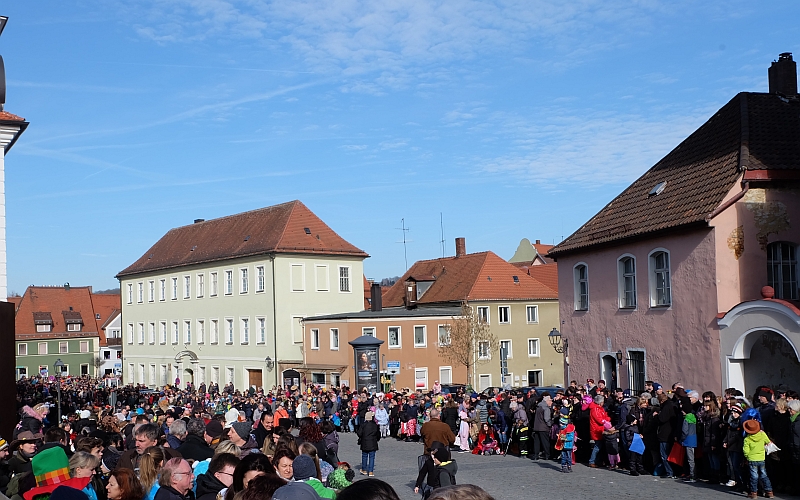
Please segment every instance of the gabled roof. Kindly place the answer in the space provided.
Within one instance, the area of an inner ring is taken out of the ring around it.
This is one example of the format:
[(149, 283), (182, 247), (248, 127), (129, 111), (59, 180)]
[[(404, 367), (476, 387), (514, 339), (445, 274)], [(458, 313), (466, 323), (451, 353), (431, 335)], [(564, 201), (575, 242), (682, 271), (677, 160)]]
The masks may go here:
[[(16, 340), (58, 338), (70, 338), (98, 336), (98, 330), (96, 324), (92, 319), (94, 315), (91, 297), (91, 287), (70, 287), (56, 286), (52, 287), (30, 286), (24, 293), (15, 317)], [(74, 321), (82, 319), (83, 325), (80, 332), (67, 332), (65, 318)], [(52, 322), (51, 333), (37, 333), (36, 328), (36, 322), (43, 323), (48, 319)]]
[[(707, 220), (745, 171), (745, 180), (751, 173), (757, 178), (767, 178), (780, 170), (782, 178), (800, 178), (800, 119), (800, 100), (775, 94), (753, 93), (740, 93), (724, 106), (705, 123), (645, 173), (574, 233), (550, 251), (548, 256), (553, 257), (597, 245), (692, 224), (707, 225)], [(661, 194), (649, 194), (661, 183), (666, 183)], [(598, 165), (598, 168), (613, 168), (613, 165)]]
[(121, 296), (119, 293), (115, 294), (98, 294), (92, 293), (91, 297), (94, 313), (93, 319), (94, 319), (98, 333), (100, 337), (100, 347), (107, 346), (104, 328), (108, 322), (121, 312)]
[(488, 300), (520, 300), (557, 299), (557, 293), (537, 280), (527, 275), (492, 252), (483, 252), (454, 257), (450, 257), (416, 262), (383, 296), (383, 307), (402, 307), (405, 294), (405, 282), (414, 277), (434, 278), (433, 283), (417, 301), (417, 305), (450, 303), (463, 301)]
[(271, 253), (321, 254), (350, 256), (366, 258), (368, 254), (344, 240), (298, 200), (282, 204), (171, 229), (161, 239), (133, 264), (119, 273), (118, 278), (141, 273), (168, 269), (187, 265), (208, 263), (227, 259)]

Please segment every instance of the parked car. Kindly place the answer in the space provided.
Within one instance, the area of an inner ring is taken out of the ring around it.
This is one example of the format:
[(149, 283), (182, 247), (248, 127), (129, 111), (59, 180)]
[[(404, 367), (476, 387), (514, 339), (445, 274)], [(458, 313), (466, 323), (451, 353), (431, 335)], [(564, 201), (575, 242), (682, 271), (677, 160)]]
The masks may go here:
[(459, 390), (466, 392), (466, 384), (448, 384), (446, 385), (441, 385), (442, 394), (457, 394)]
[[(515, 392), (521, 392), (526, 395), (533, 389), (536, 389), (537, 394), (540, 395), (546, 391), (553, 395), (559, 390), (565, 390), (561, 387), (555, 386), (543, 386), (539, 387), (529, 386), (524, 386), (522, 387), (512, 387), (511, 390)], [(482, 391), (482, 394), (488, 396), (494, 394), (494, 389), (498, 389), (500, 392), (504, 389), (497, 387), (488, 387)]]

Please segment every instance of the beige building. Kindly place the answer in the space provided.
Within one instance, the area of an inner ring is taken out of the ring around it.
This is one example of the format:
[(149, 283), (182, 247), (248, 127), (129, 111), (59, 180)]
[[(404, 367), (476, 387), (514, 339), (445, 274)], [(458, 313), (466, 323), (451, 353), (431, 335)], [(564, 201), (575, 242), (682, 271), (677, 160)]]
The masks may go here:
[(171, 229), (134, 263), (119, 273), (122, 297), (123, 360), (124, 382), (143, 384), (154, 387), (175, 383), (178, 378), (182, 384), (233, 383), (236, 388), (271, 386), (283, 382), (284, 371), (303, 362), (303, 317), (363, 310), (363, 261), (368, 255), (343, 239), (299, 201), (287, 203)]

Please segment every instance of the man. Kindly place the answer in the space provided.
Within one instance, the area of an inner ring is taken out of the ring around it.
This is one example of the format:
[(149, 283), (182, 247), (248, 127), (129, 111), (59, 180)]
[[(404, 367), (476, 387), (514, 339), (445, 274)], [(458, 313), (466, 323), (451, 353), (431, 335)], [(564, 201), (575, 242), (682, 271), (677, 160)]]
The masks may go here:
[(227, 453), (222, 453), (214, 457), (211, 461), (206, 472), (197, 476), (197, 483), (196, 494), (197, 500), (215, 500), (220, 491), (231, 486), (233, 481), (233, 472), (240, 461), (235, 455)]
[[(147, 448), (157, 445), (159, 432), (158, 428), (155, 424), (149, 423), (140, 426), (135, 432), (134, 440), (135, 444), (133, 449), (125, 451), (121, 456), (117, 464), (117, 468), (126, 468), (134, 471), (138, 471), (141, 458)], [(177, 450), (170, 448), (164, 448), (165, 453), (169, 459), (181, 456)]]
[(212, 419), (205, 425), (204, 434), (204, 441), (208, 444), (211, 449), (215, 449), (221, 440), (221, 437), (224, 431), (222, 423), (218, 420)]
[(545, 460), (549, 460), (550, 448), (550, 430), (552, 426), (552, 398), (546, 392), (535, 411), (533, 428), (534, 436), (534, 447), (533, 460), (538, 460), (541, 452)]
[(437, 441), (449, 446), (455, 445), (455, 435), (449, 425), (440, 420), (441, 411), (435, 408), (430, 410), (430, 420), (422, 425), (421, 431), (421, 435), (424, 441), (426, 450), (432, 447), (432, 442)]
[(256, 453), (260, 452), (260, 448), (258, 446), (254, 437), (250, 433), (250, 424), (246, 422), (234, 422), (228, 431), (229, 440), (234, 444), (240, 447), (242, 451), (242, 456), (252, 453)]
[(170, 448), (177, 449), (181, 446), (187, 435), (187, 426), (185, 421), (181, 419), (176, 419), (170, 424), (169, 431), (166, 437)]
[(272, 413), (264, 409), (260, 415), (259, 423), (253, 432), (253, 435), (259, 448), (262, 448), (266, 439), (270, 438), (273, 432), (274, 421), (274, 417)]
[(155, 496), (155, 500), (194, 500), (194, 494), (192, 491), (194, 476), (191, 465), (185, 460), (181, 458), (172, 458), (165, 463), (161, 470), (161, 474), (159, 478), (159, 483), (160, 487)]
[(191, 419), (186, 426), (186, 436), (183, 442), (177, 450), (184, 459), (198, 461), (202, 461), (212, 457), (214, 452), (209, 446), (204, 438), (206, 426), (202, 419)]
[(9, 443), (0, 436), (0, 491), (4, 496), (6, 493), (7, 487), (11, 477), (11, 473), (9, 469), (9, 465), (7, 459), (10, 453), (9, 448)]

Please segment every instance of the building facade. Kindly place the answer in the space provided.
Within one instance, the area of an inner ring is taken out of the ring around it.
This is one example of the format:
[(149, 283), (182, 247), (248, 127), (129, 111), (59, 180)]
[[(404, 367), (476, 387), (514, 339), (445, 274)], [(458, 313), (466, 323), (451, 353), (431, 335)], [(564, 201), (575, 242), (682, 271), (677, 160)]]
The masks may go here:
[(303, 340), (302, 317), (363, 310), (363, 261), (367, 254), (344, 240), (299, 201), (287, 203), (172, 229), (138, 260), (118, 275), (121, 285), (124, 382), (156, 387), (176, 383), (233, 383), (237, 388), (274, 386), (282, 381), (282, 372), (303, 361)]
[(121, 309), (116, 309), (101, 328), (105, 338), (105, 345), (101, 345), (99, 357), (102, 361), (102, 365), (99, 366), (98, 372), (98, 376), (120, 378), (122, 375), (122, 332)]

